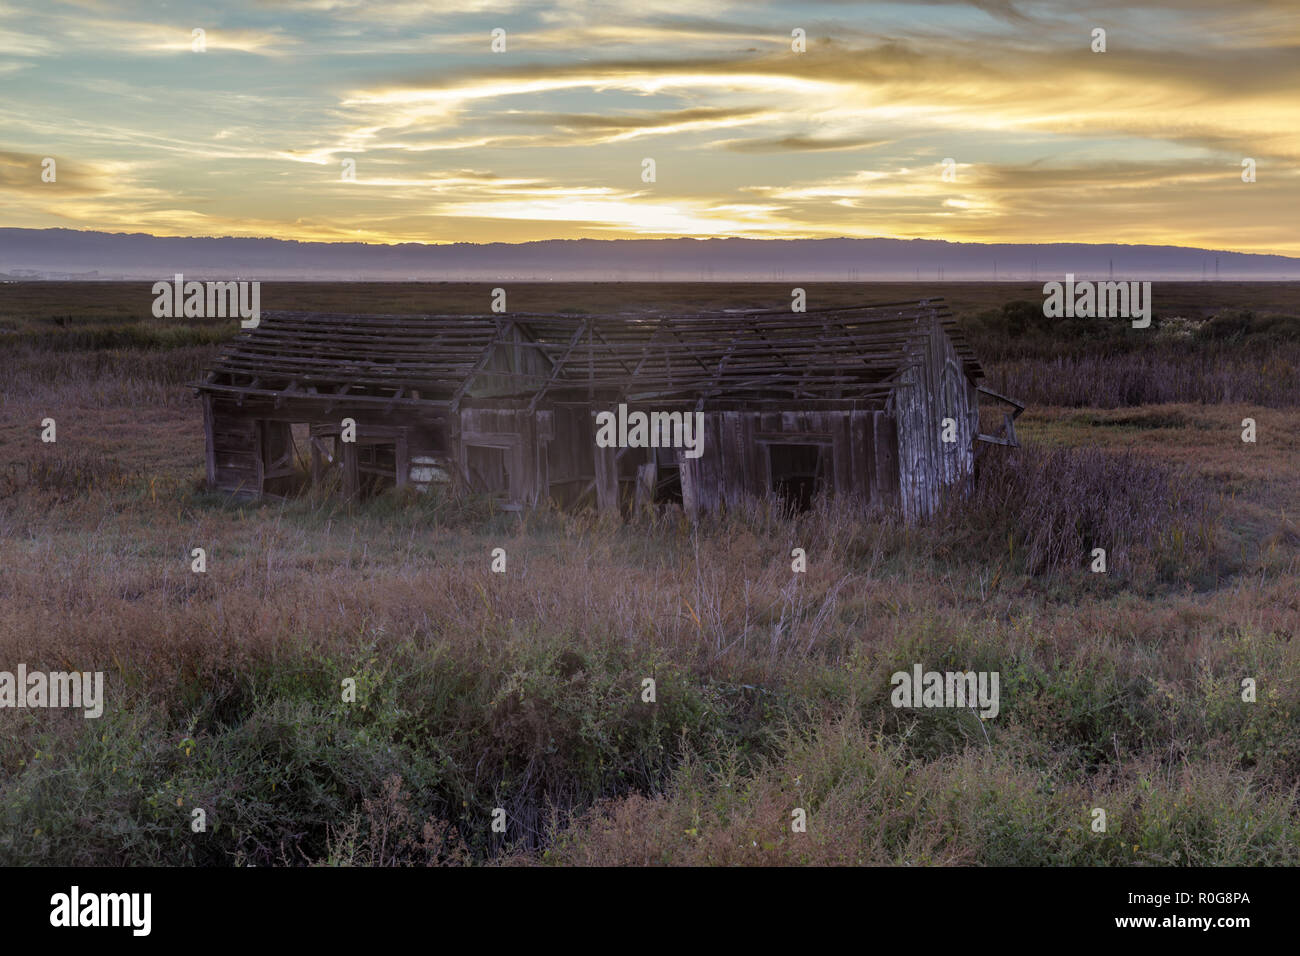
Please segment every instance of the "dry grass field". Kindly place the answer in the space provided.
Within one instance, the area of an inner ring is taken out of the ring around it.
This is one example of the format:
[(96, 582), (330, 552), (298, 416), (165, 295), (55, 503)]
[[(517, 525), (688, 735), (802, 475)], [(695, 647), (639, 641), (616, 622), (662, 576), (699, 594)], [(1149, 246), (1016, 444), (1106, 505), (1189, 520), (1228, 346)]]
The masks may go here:
[[(586, 513), (494, 514), (490, 502), (388, 494), (349, 507), (323, 497), (243, 504), (204, 491), (201, 410), (186, 387), (235, 322), (153, 320), (148, 284), (0, 284), (0, 669), (104, 671), (107, 703), (98, 720), (60, 710), (0, 710), (0, 863), (266, 865), (809, 864), (1244, 865), (1300, 863), (1300, 430), (1300, 286), (1280, 284), (1156, 284), (1156, 322), (1144, 333), (1111, 323), (1047, 326), (1039, 286), (942, 285), (998, 389), (1028, 401), (1017, 452), (992, 449), (970, 501), (918, 529), (829, 509), (789, 516), (764, 501), (693, 528), (671, 510), (615, 522)], [(778, 307), (789, 300), (784, 286), (561, 284), (512, 286), (510, 308), (523, 311)], [(382, 312), (486, 311), (486, 285), (265, 285), (262, 306)], [(1001, 713), (985, 722), (966, 710), (900, 710), (890, 705), (890, 674), (920, 665), (1000, 673)], [(935, 293), (936, 286), (810, 286), (819, 302), (898, 301)], [(807, 574), (790, 573), (791, 548), (807, 549)], [(1091, 548), (1107, 548), (1108, 572), (1089, 571)], [(506, 574), (488, 569), (494, 547), (508, 552)], [(207, 573), (190, 572), (194, 547), (207, 549)], [(791, 832), (791, 809), (807, 810), (807, 833)], [(44, 418), (57, 420), (57, 443), (40, 442)], [(1240, 440), (1244, 418), (1256, 420), (1257, 443)], [(643, 678), (656, 680), (656, 703), (641, 701)], [(356, 703), (340, 700), (345, 678), (356, 680)], [(1242, 679), (1256, 680), (1257, 700), (1242, 701)], [(1107, 831), (1093, 832), (1093, 809), (1106, 810)], [(505, 809), (506, 832), (492, 831), (493, 809)], [(192, 831), (193, 809), (205, 810), (206, 830)]]

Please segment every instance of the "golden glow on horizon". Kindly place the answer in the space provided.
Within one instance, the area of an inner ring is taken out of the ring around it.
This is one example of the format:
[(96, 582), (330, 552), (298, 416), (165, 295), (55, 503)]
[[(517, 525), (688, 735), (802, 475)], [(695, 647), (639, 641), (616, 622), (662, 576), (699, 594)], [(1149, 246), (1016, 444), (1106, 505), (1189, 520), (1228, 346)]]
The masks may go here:
[[(0, 225), (378, 242), (514, 241), (537, 238), (712, 236), (767, 238), (884, 237), (1000, 242), (1142, 242), (1300, 255), (1300, 119), (1297, 9), (1269, 1), (1220, 17), (1196, 3), (1109, 4), (1110, 50), (1092, 54), (1085, 22), (1064, 3), (1056, 15), (1007, 20), (958, 4), (920, 8), (903, 17), (896, 6), (820, 7), (816, 16), (776, 4), (642, 2), (587, 20), (582, 7), (475, 4), (450, 14), (407, 2), (374, 9), (350, 0), (239, 6), (206, 31), (207, 52), (192, 53), (190, 28), (152, 20), (145, 4), (118, 20), (57, 0), (32, 15), (0, 4), (0, 139)], [(508, 25), (507, 53), (489, 53), (488, 25)], [(808, 24), (808, 52), (791, 52), (788, 23)], [(45, 156), (60, 164), (57, 184), (38, 179)], [(1241, 182), (1242, 158), (1257, 162), (1258, 182)], [(646, 157), (657, 162), (654, 183), (639, 176)], [(946, 156), (955, 158), (955, 179), (942, 177)], [(343, 162), (355, 162), (356, 182), (343, 179)], [(177, 16), (202, 23), (203, 5)]]

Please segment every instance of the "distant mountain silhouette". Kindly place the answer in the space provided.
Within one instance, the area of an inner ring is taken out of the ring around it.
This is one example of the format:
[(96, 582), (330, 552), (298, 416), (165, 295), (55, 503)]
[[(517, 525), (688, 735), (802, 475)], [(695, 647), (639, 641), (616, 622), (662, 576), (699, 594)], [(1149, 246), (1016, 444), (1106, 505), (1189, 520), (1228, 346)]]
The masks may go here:
[(1300, 258), (1167, 246), (1064, 243), (1036, 244), (955, 243), (940, 240), (850, 239), (751, 240), (743, 239), (550, 240), (521, 243), (379, 244), (307, 242), (261, 238), (161, 237), (59, 229), (7, 229), (0, 229), (0, 277), (169, 279), (177, 272), (189, 278), (228, 278), (344, 280), (690, 280), (926, 280), (1055, 279), (1072, 272), (1078, 278), (1171, 279), (1300, 279)]

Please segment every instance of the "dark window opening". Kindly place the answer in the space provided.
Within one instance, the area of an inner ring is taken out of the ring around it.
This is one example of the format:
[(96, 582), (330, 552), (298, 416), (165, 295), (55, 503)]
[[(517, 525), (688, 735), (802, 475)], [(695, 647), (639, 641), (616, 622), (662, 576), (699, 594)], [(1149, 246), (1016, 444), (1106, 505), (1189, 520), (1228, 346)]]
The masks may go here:
[(770, 490), (794, 512), (810, 511), (816, 498), (827, 490), (827, 477), (830, 473), (831, 449), (827, 446), (812, 444), (768, 444)]
[(374, 495), (396, 486), (397, 466), (397, 442), (370, 442), (357, 445), (357, 464), (359, 491), (362, 496)]
[(680, 468), (675, 457), (675, 449), (656, 449), (657, 476), (654, 500), (658, 503), (668, 503), (683, 504)]
[(275, 420), (261, 420), (257, 422), (260, 445), (263, 494), (288, 498), (313, 493), (367, 497), (396, 487), (400, 469), (398, 440), (366, 438), (344, 444), (339, 426), (331, 424), (292, 423)]

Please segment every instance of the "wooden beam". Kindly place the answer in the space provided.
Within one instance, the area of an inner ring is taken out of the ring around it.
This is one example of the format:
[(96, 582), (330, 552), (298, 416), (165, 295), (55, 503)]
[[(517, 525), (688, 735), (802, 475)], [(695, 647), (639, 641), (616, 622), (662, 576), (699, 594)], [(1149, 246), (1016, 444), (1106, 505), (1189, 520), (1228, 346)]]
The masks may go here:
[(977, 392), (987, 395), (1005, 403), (1013, 406), (1017, 409), (1016, 416), (1025, 409), (1026, 405), (1019, 401), (1000, 394), (982, 385), (977, 385)]
[(491, 359), (495, 347), (503, 341), (504, 334), (513, 327), (513, 321), (507, 321), (499, 326), (496, 336), (485, 346), (478, 361), (456, 389), (451, 398), (450, 403), (451, 409), (454, 413), (459, 410), (461, 401), (479, 374), (486, 366)]
[(569, 342), (568, 346), (558, 359), (553, 360), (551, 373), (547, 380), (533, 395), (527, 407), (530, 413), (534, 412), (538, 403), (550, 386), (559, 376), (569, 355), (580, 341), (588, 326), (585, 320), (574, 333)]

